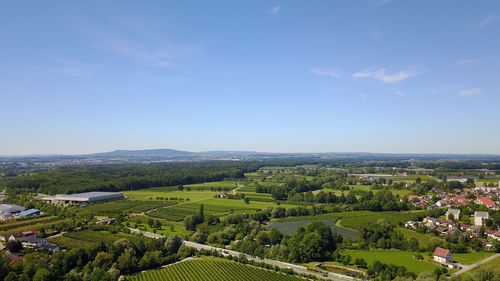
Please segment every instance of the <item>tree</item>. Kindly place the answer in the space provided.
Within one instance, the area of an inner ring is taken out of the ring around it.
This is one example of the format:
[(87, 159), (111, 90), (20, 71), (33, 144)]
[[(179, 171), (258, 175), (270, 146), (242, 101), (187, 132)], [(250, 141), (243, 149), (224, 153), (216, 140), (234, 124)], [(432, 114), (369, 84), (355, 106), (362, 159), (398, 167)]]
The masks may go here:
[(361, 258), (356, 258), (354, 264), (355, 262), (355, 265), (359, 268), (367, 268), (367, 264), (365, 260)]
[(245, 203), (248, 204), (250, 203), (250, 199), (247, 197), (245, 197), (244, 200)]
[(147, 251), (139, 262), (139, 267), (142, 269), (146, 269), (158, 266), (161, 262), (160, 255), (161, 257), (161, 252), (159, 251)]
[(164, 244), (165, 249), (166, 253), (170, 255), (176, 253), (178, 251), (182, 244), (182, 238), (178, 236), (169, 236), (166, 240)]
[(44, 268), (39, 268), (33, 277), (33, 281), (52, 281), (53, 279), (53, 277), (51, 273), (48, 269)]
[(6, 247), (9, 252), (14, 253), (18, 253), (22, 251), (23, 247), (21, 242), (17, 240), (13, 241), (9, 241), (6, 243)]
[(117, 269), (123, 274), (129, 273), (134, 271), (136, 267), (137, 267), (135, 258), (131, 253), (130, 251), (125, 251), (123, 254), (118, 257), (117, 262)]

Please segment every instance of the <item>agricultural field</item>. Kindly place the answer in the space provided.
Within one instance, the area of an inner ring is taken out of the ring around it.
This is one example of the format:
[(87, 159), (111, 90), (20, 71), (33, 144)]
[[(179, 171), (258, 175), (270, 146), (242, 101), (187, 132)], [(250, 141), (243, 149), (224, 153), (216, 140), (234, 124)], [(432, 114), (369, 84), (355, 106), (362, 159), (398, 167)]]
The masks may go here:
[(85, 248), (90, 246), (94, 244), (94, 243), (82, 240), (75, 239), (67, 237), (63, 235), (47, 239), (49, 243), (57, 245), (60, 247), (67, 249), (80, 248)]
[(216, 258), (189, 259), (188, 260), (167, 266), (159, 270), (151, 270), (135, 275), (127, 277), (127, 280), (136, 281), (155, 281), (159, 280), (172, 281), (196, 281), (200, 280), (213, 281), (253, 281), (257, 280), (268, 281), (300, 281), (305, 279), (260, 268), (242, 264), (228, 260)]
[(432, 262), (430, 257), (426, 254), (422, 253), (424, 260), (420, 261), (414, 257), (415, 253), (397, 250), (392, 250), (372, 249), (370, 250), (345, 250), (344, 253), (350, 255), (354, 261), (357, 258), (362, 258), (370, 265), (375, 261), (379, 261), (388, 264), (392, 264), (400, 266), (405, 266), (408, 270), (413, 272), (417, 274), (426, 271), (432, 271), (440, 266)]
[(26, 220), (9, 222), (4, 224), (0, 224), (0, 235), (6, 235), (25, 231), (34, 230), (38, 230), (42, 228), (48, 228), (55, 225), (66, 223), (70, 221), (70, 219), (63, 219), (56, 217), (42, 217), (40, 218), (30, 219)]
[(131, 241), (138, 242), (143, 238), (135, 235), (122, 233), (112, 233), (105, 231), (98, 231), (82, 230), (84, 231), (69, 232), (64, 234), (63, 237), (72, 238), (70, 239), (84, 241), (92, 243), (97, 243), (101, 242), (108, 243), (112, 243), (120, 239), (127, 239)]
[(79, 209), (78, 212), (82, 214), (105, 215), (111, 215), (133, 213), (140, 213), (145, 212), (149, 210), (168, 206), (178, 203), (174, 201), (165, 202), (145, 201), (121, 200), (120, 201), (116, 201), (97, 204), (93, 204), (83, 208)]
[(326, 225), (330, 226), (331, 229), (342, 236), (345, 239), (352, 241), (357, 241), (360, 237), (360, 233), (355, 230), (345, 228), (336, 224), (337, 218), (331, 218), (329, 219), (307, 220), (298, 221), (294, 221), (276, 222), (271, 224), (266, 228), (271, 229), (275, 228), (284, 234), (291, 236), (295, 233), (298, 227), (304, 227), (308, 224), (314, 222), (320, 222)]
[(184, 185), (184, 189), (186, 190), (211, 191), (226, 191), (224, 192), (230, 191), (238, 187), (238, 183), (242, 181), (238, 181), (228, 180), (229, 181), (208, 182), (196, 184)]
[(202, 200), (215, 197), (214, 196), (220, 192), (204, 191), (189, 191), (185, 190), (181, 191), (177, 190), (173, 190), (170, 188), (153, 188), (149, 189), (145, 189), (124, 192), (125, 196), (131, 200), (150, 201), (162, 201), (155, 198), (181, 198), (185, 201), (195, 201)]

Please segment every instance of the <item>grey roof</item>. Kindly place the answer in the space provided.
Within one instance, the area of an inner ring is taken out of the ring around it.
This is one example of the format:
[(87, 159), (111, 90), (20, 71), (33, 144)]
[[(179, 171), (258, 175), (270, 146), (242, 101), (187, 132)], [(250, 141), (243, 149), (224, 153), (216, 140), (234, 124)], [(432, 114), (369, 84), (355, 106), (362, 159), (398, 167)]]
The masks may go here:
[(12, 204), (0, 204), (0, 213), (6, 213), (15, 212), (19, 212), (24, 210), (24, 208), (20, 206)]
[(489, 217), (489, 213), (488, 212), (480, 211), (475, 211), (474, 216), (477, 217), (481, 217), (485, 218)]
[(27, 216), (37, 213), (41, 212), (40, 211), (40, 210), (32, 208), (33, 209), (30, 209), (23, 211), (18, 214), (20, 216)]
[[(67, 194), (59, 195), (62, 196), (67, 197), (84, 198), (88, 198), (104, 196), (108, 195), (121, 194), (118, 192), (85, 192), (83, 193)], [(59, 196), (58, 194), (57, 196)]]

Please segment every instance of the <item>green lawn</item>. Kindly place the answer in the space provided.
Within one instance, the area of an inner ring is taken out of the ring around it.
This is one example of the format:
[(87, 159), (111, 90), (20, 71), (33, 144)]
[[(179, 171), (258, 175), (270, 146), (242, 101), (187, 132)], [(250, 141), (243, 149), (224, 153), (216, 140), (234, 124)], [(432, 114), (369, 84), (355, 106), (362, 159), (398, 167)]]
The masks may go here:
[(471, 252), (469, 253), (453, 253), (452, 255), (454, 260), (462, 264), (469, 265), (479, 261), (492, 255), (494, 254), (490, 252)]
[(144, 215), (140, 215), (138, 216), (132, 216), (127, 218), (126, 223), (128, 223), (130, 227), (136, 228), (147, 231), (169, 236), (172, 235), (176, 235), (184, 237), (190, 233), (189, 231), (185, 229), (183, 223), (177, 222), (168, 221), (164, 219), (154, 218), (154, 220), (159, 220), (162, 224), (161, 229), (154, 229), (148, 225), (148, 221), (151, 217)]
[(413, 272), (417, 274), (424, 271), (432, 271), (439, 266), (431, 262), (430, 259), (426, 253), (422, 253), (424, 260), (420, 261), (414, 258), (415, 253), (397, 250), (392, 250), (373, 249), (369, 250), (345, 250), (344, 252), (352, 257), (352, 261), (358, 258), (362, 258), (370, 265), (375, 261), (379, 261), (383, 263), (396, 265), (401, 266), (405, 266), (408, 270)]

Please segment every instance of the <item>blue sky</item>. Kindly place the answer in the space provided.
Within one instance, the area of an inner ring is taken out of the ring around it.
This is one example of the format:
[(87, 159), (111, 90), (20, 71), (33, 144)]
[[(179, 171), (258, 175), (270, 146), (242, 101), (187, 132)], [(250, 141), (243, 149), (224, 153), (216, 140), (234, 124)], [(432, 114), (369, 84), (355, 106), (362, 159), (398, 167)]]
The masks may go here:
[(356, 1), (227, 1), (53, 1), (10, 1), (0, 4), (0, 154), (67, 153), (84, 153), (122, 149), (171, 148), (196, 151), (211, 150), (253, 150), (275, 152), (301, 152), (344, 151), (434, 153), (500, 153), (500, 1), (420, 1), (376, 0)]

